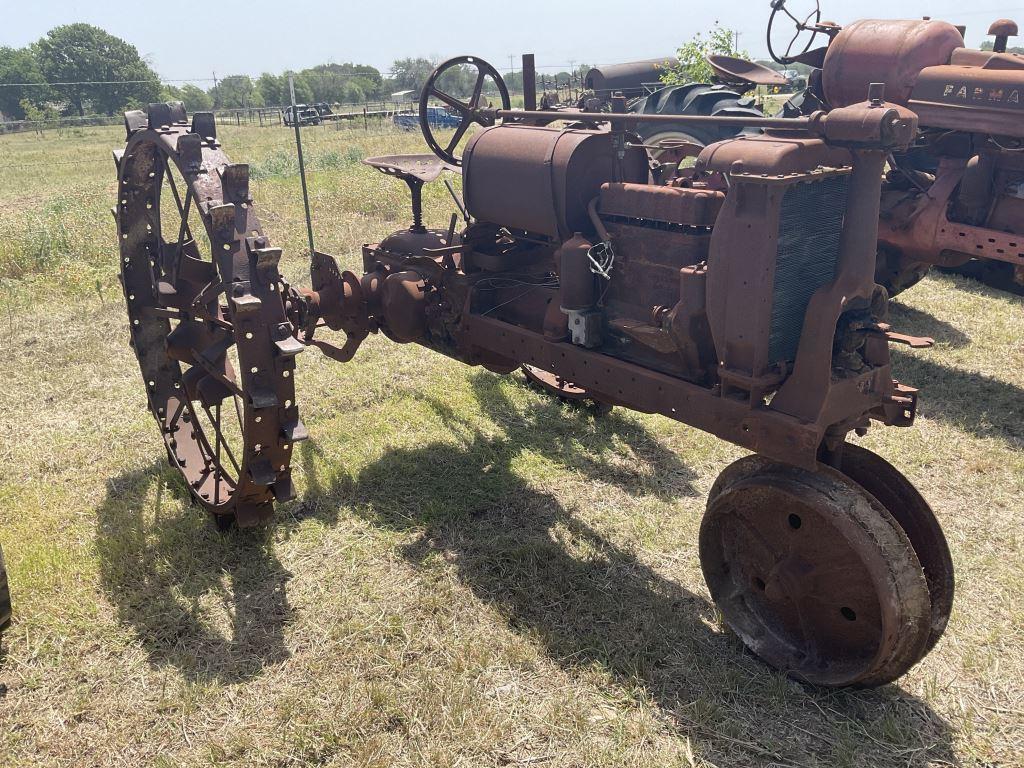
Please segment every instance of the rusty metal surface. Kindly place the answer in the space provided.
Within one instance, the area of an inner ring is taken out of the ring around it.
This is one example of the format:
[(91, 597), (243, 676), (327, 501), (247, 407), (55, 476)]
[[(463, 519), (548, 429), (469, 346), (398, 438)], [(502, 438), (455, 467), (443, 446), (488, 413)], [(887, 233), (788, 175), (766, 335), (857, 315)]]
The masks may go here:
[[(234, 521), (243, 526), (264, 523), (272, 513), (273, 501), (293, 497), (290, 465), (293, 443), (306, 437), (295, 403), (294, 382), (295, 355), (303, 350), (285, 316), (283, 283), (277, 269), (281, 252), (272, 248), (262, 230), (249, 194), (248, 166), (230, 164), (203, 115), (190, 126), (183, 113), (151, 104), (146, 127), (129, 127), (129, 141), (118, 161), (118, 203), (115, 210), (121, 257), (121, 277), (129, 318), (132, 348), (139, 361), (151, 411), (160, 426), (170, 462), (180, 471), (196, 501), (226, 523)], [(189, 222), (189, 212), (200, 221), (214, 252), (203, 253)], [(163, 231), (161, 209), (170, 205), (180, 226)], [(238, 421), (230, 427), (241, 436), (232, 446), (224, 419)], [(237, 369), (228, 354), (234, 350)]]
[[(202, 504), (223, 519), (250, 525), (269, 516), (274, 499), (289, 498), (291, 444), (305, 434), (294, 407), (294, 355), (308, 344), (341, 363), (353, 361), (364, 339), (376, 333), (506, 375), (524, 366), (529, 379), (554, 396), (663, 415), (757, 452), (753, 493), (742, 493), (735, 469), (727, 471), (713, 495), (705, 528), (722, 532), (769, 519), (783, 501), (799, 506), (808, 521), (799, 546), (776, 572), (753, 543), (734, 555), (741, 568), (762, 570), (773, 602), (759, 603), (755, 618), (781, 632), (773, 646), (744, 631), (744, 620), (715, 581), (723, 558), (702, 538), (702, 553), (712, 590), (735, 629), (768, 663), (822, 684), (881, 684), (901, 674), (919, 659), (937, 624), (915, 549), (883, 505), (912, 497), (898, 473), (887, 475), (879, 499), (821, 462), (840, 467), (845, 438), (876, 423), (912, 425), (918, 392), (893, 380), (888, 343), (912, 342), (883, 324), (887, 296), (873, 284), (882, 167), (890, 152), (904, 149), (915, 131), (914, 115), (885, 103), (874, 88), (868, 101), (787, 123), (788, 133), (734, 141), (707, 150), (698, 167), (661, 184), (620, 99), (613, 113), (564, 112), (585, 127), (558, 129), (525, 124), (532, 114), (481, 107), (477, 94), (460, 109), (468, 122), (509, 121), (479, 132), (468, 147), (462, 169), (467, 225), (428, 230), (421, 206), (422, 187), (452, 163), (452, 147), (433, 146), (440, 162), (413, 156), (373, 159), (372, 166), (410, 186), (413, 226), (363, 248), (363, 275), (342, 271), (331, 255), (313, 253), (310, 290), (293, 290), (276, 272), (280, 251), (271, 248), (254, 215), (246, 167), (229, 164), (209, 132), (190, 130), (179, 107), (154, 105), (144, 126), (132, 116), (128, 147), (120, 160), (118, 221), (132, 338), (171, 460)], [(177, 239), (161, 230), (160, 191), (168, 168), (177, 169), (186, 190), (180, 220), (194, 197), (214, 251), (207, 255), (173, 215)], [(222, 402), (239, 404), (240, 465), (234, 474), (221, 458), (219, 428), (211, 444), (196, 417)], [(834, 612), (792, 610), (813, 589), (799, 579), (808, 562), (827, 591), (851, 590)], [(907, 526), (929, 560), (927, 505), (917, 504)], [(827, 573), (829, 558), (858, 574), (844, 583)], [(782, 548), (781, 533), (764, 534)], [(803, 663), (793, 655), (802, 637)], [(809, 635), (825, 641), (809, 648)]]
[(867, 20), (855, 21), (833, 35), (822, 64), (820, 86), (812, 85), (808, 108), (839, 107), (860, 101), (870, 82), (884, 83), (886, 100), (909, 107), (917, 114), (922, 133), (909, 155), (896, 155), (883, 194), (877, 279), (893, 296), (917, 283), (932, 265), (957, 268), (973, 260), (1005, 262), (1005, 275), (1024, 275), (1024, 207), (1021, 203), (1024, 175), (1018, 156), (1024, 146), (1024, 56), (1006, 52), (1007, 40), (1019, 32), (1016, 23), (1005, 18), (995, 21), (988, 32), (996, 38), (993, 51), (966, 49), (961, 29), (937, 20)]
[(921, 564), (929, 591), (931, 606), (931, 627), (928, 640), (921, 657), (933, 648), (946, 629), (953, 606), (955, 589), (954, 568), (948, 544), (932, 509), (913, 485), (887, 461), (867, 449), (855, 444), (847, 444), (843, 447), (840, 471), (866, 490), (886, 508), (906, 534)]
[(782, 75), (774, 70), (759, 64), (735, 57), (722, 55), (709, 55), (707, 60), (718, 79), (726, 83), (746, 83), (757, 85), (784, 87), (790, 82)]
[(892, 681), (924, 654), (929, 637), (930, 598), (924, 575), (908, 538), (883, 505), (841, 474), (821, 466), (813, 473), (750, 456), (730, 466), (712, 488), (700, 533), (701, 564), (712, 596), (731, 628), (761, 657), (805, 681), (823, 685), (879, 685)]
[[(496, 69), (478, 57), (462, 56), (443, 62), (430, 74), (421, 91), (419, 109), (421, 130), (428, 146), (442, 160), (456, 166), (461, 165), (461, 159), (454, 152), (473, 124), (486, 127), (494, 124), (493, 120), (479, 109), (485, 102), (483, 91), (486, 83), (489, 79), (497, 89), (502, 108), (509, 109), (511, 104), (507, 87)], [(434, 133), (434, 127), (426, 117), (430, 100), (439, 100), (460, 116), (460, 122), (450, 139), (442, 147)], [(468, 101), (460, 99), (446, 92), (441, 84), (447, 72), (464, 67), (476, 68), (476, 75), (472, 93)]]
[[(640, 148), (630, 148), (624, 165), (624, 178), (615, 179), (615, 157), (611, 134), (599, 131), (572, 130), (522, 125), (491, 127), (477, 133), (466, 148), (464, 160), (464, 196), (467, 209), (474, 217), (540, 235), (565, 238), (589, 226), (588, 205), (605, 183), (612, 181), (646, 182), (649, 172), (646, 153)], [(501, 184), (493, 183), (500, 178)]]
[(947, 64), (955, 50), (965, 45), (960, 31), (947, 22), (932, 20), (877, 20), (867, 19), (845, 26), (830, 44), (823, 66), (823, 83), (825, 96), (833, 107), (842, 107), (862, 101), (870, 83), (886, 83), (886, 99), (893, 103), (907, 106), (921, 70), (927, 67)]
[(624, 183), (604, 184), (600, 194), (599, 210), (604, 215), (647, 220), (692, 227), (711, 227), (718, 216), (725, 199), (725, 194), (717, 190), (665, 187), (660, 187), (648, 184)]
[(935, 66), (921, 70), (908, 104), (918, 115), (923, 126), (975, 133), (985, 133), (1005, 136), (1024, 137), (1024, 69), (991, 69), (987, 67), (951, 66)]
[(585, 87), (603, 96), (619, 91), (629, 94), (642, 92), (644, 84), (660, 83), (660, 78), (666, 69), (677, 62), (673, 55), (659, 58), (592, 68), (585, 77)]
[(942, 158), (935, 180), (926, 195), (900, 198), (884, 213), (879, 230), (879, 240), (882, 246), (900, 254), (910, 262), (957, 266), (972, 258), (986, 259), (1005, 262), (1015, 265), (1024, 265), (1024, 221), (1004, 223), (1007, 228), (1014, 226), (1022, 230), (1020, 234), (951, 221), (949, 215), (952, 199), (962, 180), (967, 163), (964, 159)]
[(591, 405), (597, 413), (602, 414), (610, 412), (612, 406), (595, 399), (589, 391), (555, 374), (549, 373), (533, 366), (523, 364), (522, 369), (528, 383), (545, 393), (565, 402)]

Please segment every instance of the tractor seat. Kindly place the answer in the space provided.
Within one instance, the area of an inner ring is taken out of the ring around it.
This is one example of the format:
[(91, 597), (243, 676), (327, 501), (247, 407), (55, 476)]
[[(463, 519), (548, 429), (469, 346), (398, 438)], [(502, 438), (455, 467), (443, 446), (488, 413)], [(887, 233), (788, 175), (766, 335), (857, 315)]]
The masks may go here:
[(447, 163), (433, 154), (422, 154), (420, 155), (405, 155), (385, 156), (366, 159), (363, 162), (385, 174), (397, 177), (407, 182), (429, 183), (438, 179), (445, 170), (458, 171), (457, 167)]
[(783, 75), (765, 66), (739, 58), (722, 55), (708, 55), (706, 60), (713, 70), (716, 78), (725, 83), (773, 86), (786, 86), (789, 82)]

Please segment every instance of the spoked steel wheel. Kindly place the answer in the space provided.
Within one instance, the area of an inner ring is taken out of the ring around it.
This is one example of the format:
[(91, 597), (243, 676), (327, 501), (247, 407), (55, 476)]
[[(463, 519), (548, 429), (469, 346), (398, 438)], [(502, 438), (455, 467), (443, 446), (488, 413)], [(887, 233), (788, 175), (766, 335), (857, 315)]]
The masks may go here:
[(293, 497), (290, 466), (293, 443), (306, 437), (294, 400), (294, 358), (303, 348), (285, 314), (286, 288), (277, 269), (281, 251), (271, 248), (261, 228), (249, 194), (248, 166), (231, 164), (216, 141), (212, 114), (197, 114), (190, 127), (181, 104), (151, 105), (149, 114), (127, 113), (129, 139), (123, 154), (116, 153), (119, 177), (117, 219), (121, 258), (121, 277), (128, 310), (132, 347), (138, 359), (148, 395), (149, 408), (159, 424), (171, 464), (179, 470), (196, 502), (214, 514), (219, 525), (255, 526), (271, 517), (274, 501)]
[(768, 663), (803, 681), (828, 686), (877, 686), (898, 678), (926, 654), (932, 626), (931, 603), (927, 581), (909, 538), (883, 505), (853, 481), (826, 466), (812, 473), (752, 455), (733, 464), (720, 477), (712, 490), (700, 534), (701, 563), (709, 589), (725, 620), (750, 649)]

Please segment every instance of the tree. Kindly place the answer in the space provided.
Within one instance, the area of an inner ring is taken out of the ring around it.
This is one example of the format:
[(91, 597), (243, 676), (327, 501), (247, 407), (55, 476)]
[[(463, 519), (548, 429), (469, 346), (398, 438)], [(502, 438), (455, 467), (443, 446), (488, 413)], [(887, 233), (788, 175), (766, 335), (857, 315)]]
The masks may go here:
[(369, 65), (346, 64), (323, 64), (303, 71), (298, 75), (310, 88), (313, 94), (313, 100), (334, 103), (356, 102), (371, 98), (376, 98), (382, 95), (383, 77), (378, 70)]
[(85, 115), (87, 106), (93, 111), (113, 115), (130, 106), (144, 105), (156, 100), (160, 93), (159, 78), (139, 54), (135, 47), (95, 26), (83, 23), (55, 27), (34, 45), (34, 50), (41, 72), (49, 83), (69, 83), (52, 86), (53, 92), (67, 102), (66, 112)]
[(234, 75), (223, 78), (209, 93), (213, 103), (213, 107), (219, 109), (237, 109), (264, 106), (263, 98), (250, 77), (246, 75)]
[(392, 66), (392, 79), (394, 90), (414, 90), (419, 92), (435, 67), (434, 63), (427, 59), (421, 57), (395, 60)]
[(213, 100), (205, 91), (193, 84), (189, 83), (182, 86), (180, 90), (181, 94), (180, 100), (184, 103), (186, 110), (190, 113), (202, 111), (210, 111), (213, 107)]
[(285, 72), (281, 75), (274, 75), (270, 73), (262, 73), (256, 84), (256, 89), (264, 106), (285, 106), (291, 103), (288, 75), (291, 74), (294, 79), (296, 98), (296, 104), (311, 103), (314, 99), (314, 94), (306, 80), (299, 74)]
[(23, 111), (25, 119), (35, 124), (35, 129), (36, 133), (42, 136), (47, 123), (59, 120), (59, 114), (53, 107), (47, 104), (39, 105), (33, 103), (26, 99), (22, 101), (20, 106)]
[(184, 105), (187, 112), (192, 113), (200, 111), (208, 111), (212, 109), (212, 99), (205, 91), (192, 84), (187, 84), (181, 87), (176, 87), (165, 83), (160, 96), (161, 101), (181, 101)]
[(282, 77), (266, 72), (257, 79), (256, 88), (266, 106), (283, 106), (287, 100), (285, 97), (285, 91), (287, 88), (287, 83), (282, 81)]
[[(993, 51), (994, 45), (993, 41), (988, 40), (983, 42), (980, 47), (980, 50), (987, 51)], [(1018, 54), (1024, 54), (1024, 47), (1015, 46), (1013, 47), (1008, 47), (1006, 51), (1007, 53)]]
[(0, 114), (9, 119), (26, 119), (24, 102), (34, 106), (43, 106), (50, 97), (50, 92), (32, 50), (28, 48), (17, 49), (6, 47), (0, 47)]
[(749, 59), (749, 54), (735, 50), (736, 35), (734, 31), (723, 27), (716, 23), (706, 36), (700, 33), (677, 50), (677, 63), (665, 68), (660, 80), (667, 85), (679, 85), (696, 82), (707, 83), (714, 79), (713, 70), (706, 60), (709, 55), (726, 55)]

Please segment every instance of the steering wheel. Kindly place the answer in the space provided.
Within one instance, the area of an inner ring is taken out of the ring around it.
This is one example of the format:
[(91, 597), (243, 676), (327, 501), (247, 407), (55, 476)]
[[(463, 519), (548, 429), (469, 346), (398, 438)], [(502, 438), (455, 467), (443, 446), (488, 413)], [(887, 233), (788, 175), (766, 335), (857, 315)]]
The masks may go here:
[[(470, 127), (474, 124), (486, 127), (494, 124), (494, 119), (481, 114), (481, 109), (487, 105), (484, 101), (483, 90), (488, 77), (492, 80), (501, 98), (502, 109), (509, 110), (511, 106), (508, 89), (499, 72), (490, 64), (479, 58), (471, 56), (461, 56), (443, 62), (431, 73), (421, 92), (419, 104), (419, 117), (422, 133), (430, 149), (445, 162), (458, 166), (462, 166), (462, 159), (453, 153)], [(443, 146), (435, 137), (429, 116), (428, 106), (431, 99), (438, 99), (459, 115), (460, 120), (451, 139)], [(473, 67), (477, 72), (469, 101), (464, 101), (445, 91), (440, 84), (442, 79), (449, 71), (465, 67)]]
[[(812, 9), (807, 12), (811, 5), (810, 0), (798, 0), (792, 5), (799, 5), (799, 10), (793, 13), (787, 6), (787, 0), (771, 0), (772, 11), (768, 25), (767, 38), (768, 50), (773, 60), (782, 65), (788, 65), (795, 62), (810, 50), (820, 31), (818, 27), (822, 16), (819, 0), (814, 0)], [(795, 32), (791, 38), (787, 32), (777, 39), (775, 26), (781, 12), (795, 25)], [(779, 55), (776, 45), (786, 45), (784, 53)], [(805, 45), (801, 45), (805, 36), (807, 41)], [(789, 39), (788, 46), (785, 39)]]

